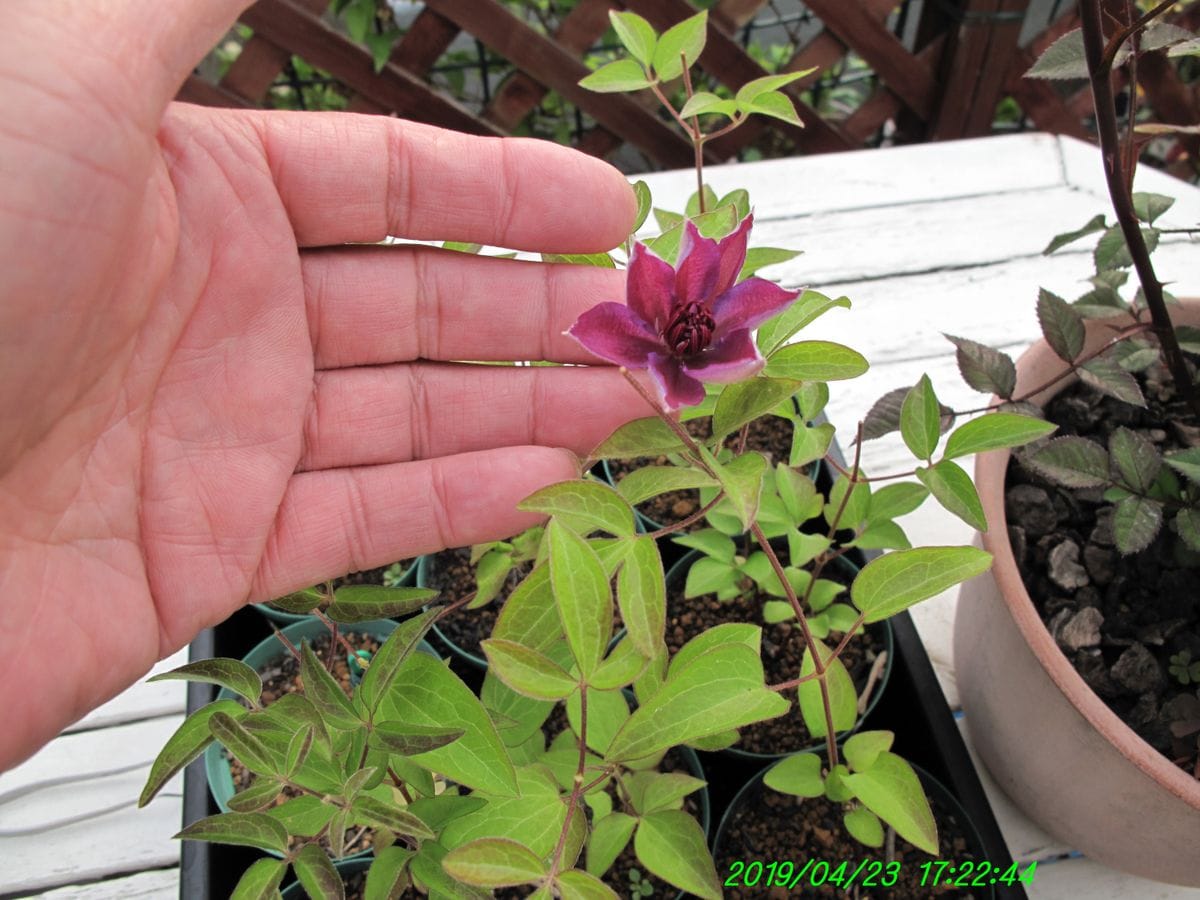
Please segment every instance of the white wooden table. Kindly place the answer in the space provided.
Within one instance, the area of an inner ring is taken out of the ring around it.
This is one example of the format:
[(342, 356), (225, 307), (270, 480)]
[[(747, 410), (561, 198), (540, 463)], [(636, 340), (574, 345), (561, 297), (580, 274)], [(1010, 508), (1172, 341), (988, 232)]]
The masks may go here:
[[(840, 340), (867, 354), (873, 369), (857, 381), (834, 385), (828, 414), (842, 428), (841, 441), (880, 394), (930, 374), (946, 403), (962, 406), (975, 396), (955, 376), (952, 347), (940, 334), (946, 332), (1001, 346), (1015, 353), (1038, 335), (1033, 305), (1039, 286), (1073, 299), (1092, 270), (1086, 242), (1048, 258), (1040, 254), (1051, 235), (1077, 227), (1108, 208), (1097, 151), (1076, 141), (1036, 135), (1014, 136), (710, 168), (706, 177), (719, 193), (745, 186), (756, 204), (755, 244), (803, 249), (806, 255), (764, 273), (790, 286), (808, 286), (853, 300), (851, 311), (835, 310), (805, 331), (804, 336)], [(181, 812), (178, 779), (144, 811), (133, 808), (149, 762), (183, 716), (182, 684), (139, 685), (80, 722), (25, 764), (0, 776), (0, 897), (30, 895), (58, 898), (165, 898), (177, 895), (178, 845), (169, 838), (179, 827)], [(1102, 900), (1200, 898), (1200, 892), (1131, 878), (1074, 854), (1025, 819), (980, 772), (1014, 859), (1041, 861), (1030, 897)], [(954, 597), (952, 592), (914, 609), (914, 617), (952, 706), (958, 704), (951, 650)], [(1200, 294), (1200, 249), (1181, 236), (1171, 236), (1156, 255), (1160, 276), (1182, 294)], [(915, 543), (969, 543), (972, 532), (956, 519), (929, 506), (905, 522)], [(1180, 200), (1165, 220), (1178, 227), (1200, 223), (1200, 190), (1143, 169), (1138, 188), (1174, 195)], [(691, 171), (647, 175), (658, 206), (680, 209), (695, 181)], [(897, 471), (906, 461), (898, 438), (867, 444), (863, 463), (873, 472)], [(4, 801), (3, 795), (65, 774), (88, 774), (89, 780), (44, 788)], [(171, 668), (185, 660), (181, 654), (157, 667)], [(82, 816), (89, 818), (53, 828), (54, 823)], [(961, 719), (969, 745), (969, 715)]]

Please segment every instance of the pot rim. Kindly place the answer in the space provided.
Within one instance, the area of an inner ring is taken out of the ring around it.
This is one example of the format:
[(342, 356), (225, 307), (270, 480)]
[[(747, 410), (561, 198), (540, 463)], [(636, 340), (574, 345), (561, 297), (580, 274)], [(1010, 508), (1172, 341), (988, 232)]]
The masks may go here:
[[(1008, 534), (1004, 500), (1005, 475), (1011, 454), (1010, 450), (996, 450), (976, 455), (975, 480), (990, 529), (978, 535), (982, 546), (994, 556), (991, 574), (1020, 633), (1049, 677), (1080, 714), (1134, 766), (1192, 807), (1200, 811), (1200, 780), (1191, 777), (1143, 740), (1089, 687), (1056, 643), (1038, 613), (1018, 571)], [(1057, 359), (1045, 341), (1040, 340), (1027, 348), (1017, 361), (1018, 372), (1051, 357)], [(1041, 400), (1049, 399), (1079, 379), (1073, 375), (1036, 396)], [(1193, 317), (1200, 318), (1200, 300), (1193, 299), (1185, 304)]]

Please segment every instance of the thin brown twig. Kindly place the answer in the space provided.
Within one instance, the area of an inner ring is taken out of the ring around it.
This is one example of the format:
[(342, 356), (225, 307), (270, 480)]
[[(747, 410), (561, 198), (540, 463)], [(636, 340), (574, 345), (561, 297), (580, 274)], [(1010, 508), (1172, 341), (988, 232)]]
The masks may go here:
[(656, 539), (682, 530), (703, 518), (726, 496), (722, 489), (712, 500), (697, 511), (678, 522), (649, 533), (645, 536)]

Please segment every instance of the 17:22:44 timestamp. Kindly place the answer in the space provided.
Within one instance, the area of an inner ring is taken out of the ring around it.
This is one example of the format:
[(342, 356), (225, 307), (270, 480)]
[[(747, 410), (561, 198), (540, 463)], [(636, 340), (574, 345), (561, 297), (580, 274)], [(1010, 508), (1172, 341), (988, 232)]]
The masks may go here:
[(1036, 870), (1037, 862), (1033, 861), (1021, 868), (1015, 862), (1004, 868), (987, 861), (974, 861), (966, 860), (959, 862), (936, 860), (920, 864), (921, 877), (920, 886), (934, 886), (938, 885), (962, 887), (982, 887), (1000, 884), (1012, 885), (1018, 882), (1028, 885), (1032, 884)]

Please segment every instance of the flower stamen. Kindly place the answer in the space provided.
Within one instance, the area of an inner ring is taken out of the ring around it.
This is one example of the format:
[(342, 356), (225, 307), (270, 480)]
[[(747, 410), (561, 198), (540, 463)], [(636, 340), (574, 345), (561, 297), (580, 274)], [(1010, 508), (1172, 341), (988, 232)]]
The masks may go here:
[(688, 302), (675, 313), (662, 334), (665, 343), (677, 357), (687, 357), (700, 352), (709, 346), (716, 327), (714, 318), (701, 303)]

